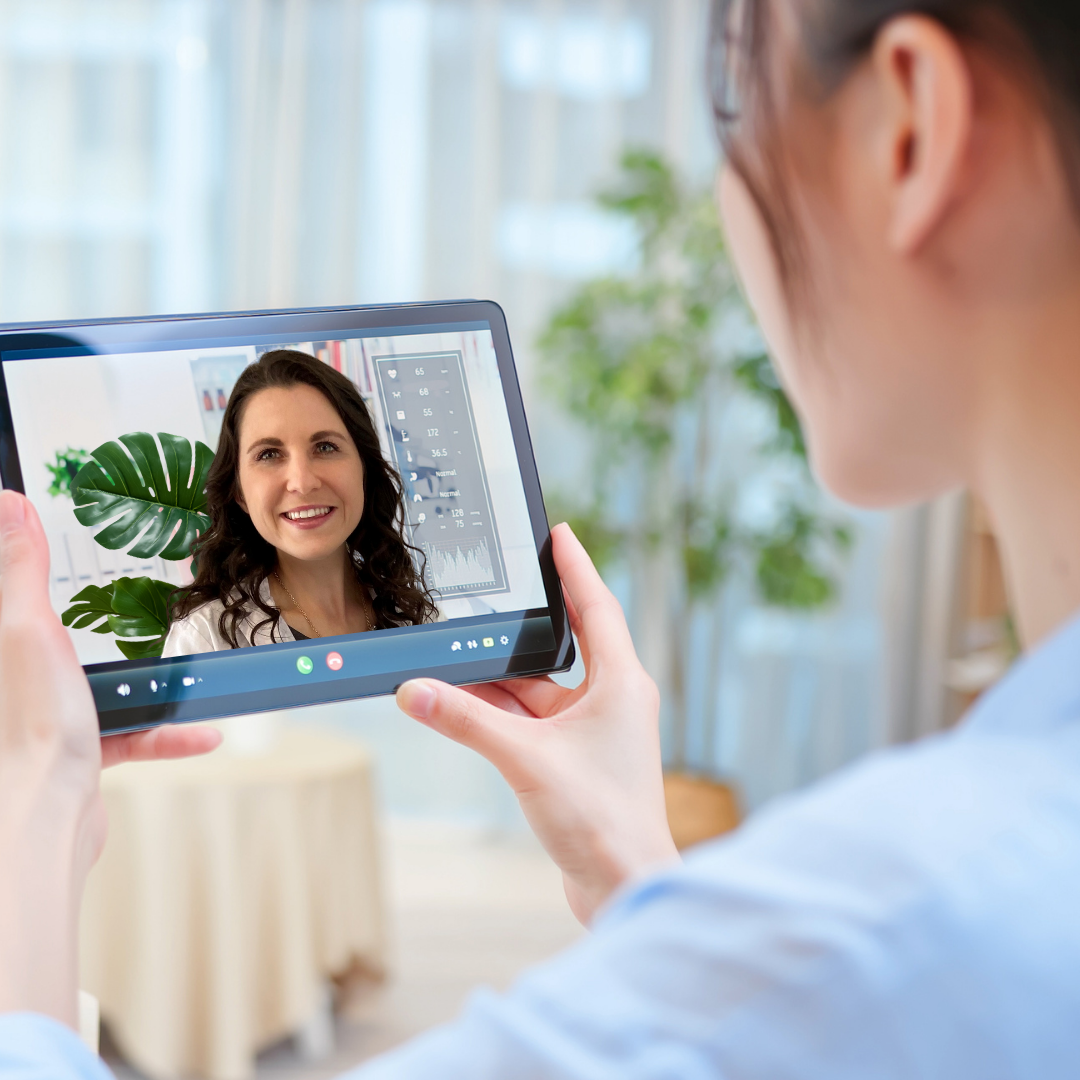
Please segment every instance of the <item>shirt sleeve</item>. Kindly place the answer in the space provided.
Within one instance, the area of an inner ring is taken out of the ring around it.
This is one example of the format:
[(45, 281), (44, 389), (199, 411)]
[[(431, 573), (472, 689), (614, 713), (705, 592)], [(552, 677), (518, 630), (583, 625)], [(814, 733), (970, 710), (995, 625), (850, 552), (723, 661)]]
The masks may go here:
[(163, 658), (198, 654), (217, 650), (223, 646), (214, 645), (213, 636), (200, 609), (188, 616), (173, 623), (168, 632), (162, 652)]
[[(1080, 1014), (1080, 925), (1073, 915), (1080, 862), (1080, 829), (1050, 828), (1048, 815), (1066, 789), (1008, 742), (980, 751), (983, 761), (934, 759), (932, 748), (898, 752), (759, 816), (736, 834), (696, 850), (684, 864), (626, 889), (597, 920), (593, 935), (522, 976), (507, 994), (475, 993), (459, 1019), (355, 1071), (350, 1080), (531, 1080), (542, 1077), (568, 1080), (897, 1080), (934, 1076), (1055, 1080), (1076, 1077), (1075, 1017)], [(1008, 776), (1019, 776), (1017, 797), (1001, 798)], [(1030, 842), (1052, 832), (1059, 847)], [(1069, 795), (1080, 818), (1080, 795)]]
[[(568, 1080), (724, 1080), (745, 1074), (728, 1070), (719, 1043), (732, 1017), (756, 999), (770, 976), (752, 965), (778, 961), (761, 955), (761, 938), (745, 923), (743, 942), (729, 922), (729, 940), (721, 945), (716, 922), (701, 918), (710, 901), (687, 894), (682, 882), (664, 875), (633, 891), (600, 919), (593, 935), (527, 973), (504, 996), (486, 989), (475, 992), (457, 1021), (432, 1031), (347, 1076), (347, 1080), (484, 1080), (557, 1078)], [(781, 1075), (818, 1080), (825, 1076), (810, 1070)], [(722, 970), (714, 967), (717, 950), (725, 953)]]
[[(685, 863), (625, 889), (596, 920), (592, 934), (553, 959), (525, 973), (506, 994), (475, 992), (457, 1021), (432, 1032), (353, 1073), (349, 1080), (478, 1080), (552, 1078), (563, 1080), (737, 1080), (764, 1077), (804, 1080), (853, 1080), (860, 1075), (837, 1067), (821, 1049), (861, 1011), (851, 1007), (876, 973), (852, 970), (852, 940), (872, 968), (880, 953), (863, 947), (867, 913), (859, 908), (874, 890), (871, 870), (834, 829), (810, 821), (805, 806), (797, 822), (749, 825), (733, 836), (698, 849)], [(864, 873), (846, 877), (829, 872), (838, 860), (864, 863)], [(859, 1078), (894, 1079), (894, 1072), (869, 1071)]]
[(100, 1059), (89, 1050), (78, 1036), (66, 1026), (50, 1018), (35, 1013), (7, 1013), (0, 1016), (0, 1079), (5, 1080), (114, 1080), (113, 1075)]

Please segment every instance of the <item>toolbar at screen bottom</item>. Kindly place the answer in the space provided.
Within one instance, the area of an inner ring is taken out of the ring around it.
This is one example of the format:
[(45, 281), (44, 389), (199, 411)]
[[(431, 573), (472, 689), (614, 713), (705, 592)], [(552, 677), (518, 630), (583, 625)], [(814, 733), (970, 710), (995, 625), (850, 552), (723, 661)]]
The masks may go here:
[(168, 659), (134, 667), (109, 665), (111, 671), (88, 670), (88, 676), (99, 712), (262, 690), (268, 690), (382, 674), (444, 668), (486, 659), (506, 659), (522, 653), (542, 652), (554, 648), (554, 635), (549, 617), (510, 618), (458, 627), (451, 623), (323, 640), (315, 639)]

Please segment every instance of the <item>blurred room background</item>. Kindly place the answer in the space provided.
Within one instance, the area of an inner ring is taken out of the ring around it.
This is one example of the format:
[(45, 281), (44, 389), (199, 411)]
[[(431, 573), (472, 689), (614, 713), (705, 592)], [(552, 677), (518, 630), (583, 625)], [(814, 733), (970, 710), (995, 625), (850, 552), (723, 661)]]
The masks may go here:
[[(596, 194), (619, 184), (626, 149), (656, 153), (688, 192), (707, 192), (717, 163), (703, 72), (705, 0), (0, 0), (0, 317), (4, 322), (472, 297), (493, 298), (506, 309), (544, 488), (559, 494), (587, 487), (592, 460), (580, 417), (569, 415), (538, 343), (554, 316), (590, 281), (639, 273), (642, 238), (633, 218), (597, 203)], [(819, 498), (816, 511), (841, 524), (850, 543), (826, 558), (831, 588), (813, 603), (772, 603), (737, 560), (689, 621), (679, 648), (695, 657), (679, 688), (664, 621), (631, 559), (611, 559), (604, 571), (628, 610), (642, 654), (665, 690), (665, 744), (685, 773), (730, 784), (746, 814), (878, 747), (945, 727), (1009, 662), (1008, 634), (992, 536), (977, 509), (959, 495), (893, 514), (857, 512)], [(362, 741), (371, 750), (394, 926), (414, 933), (391, 948), (390, 979), (406, 971), (412, 1003), (434, 993), (439, 1002), (358, 1047), (364, 1054), (446, 1014), (473, 979), (499, 980), (575, 935), (561, 907), (557, 880), (528, 841), (513, 797), (487, 764), (401, 717), (388, 700), (282, 713), (275, 729), (317, 725)], [(738, 490), (732, 518), (751, 531), (775, 512), (779, 491), (810, 483), (795, 464), (745, 450), (773, 439), (774, 415), (726, 384), (716, 399), (719, 467)], [(754, 353), (753, 329), (727, 320), (715, 330), (738, 355)], [(468, 935), (502, 959), (478, 966)], [(270, 1054), (262, 1068), (289, 1072), (291, 1059)]]

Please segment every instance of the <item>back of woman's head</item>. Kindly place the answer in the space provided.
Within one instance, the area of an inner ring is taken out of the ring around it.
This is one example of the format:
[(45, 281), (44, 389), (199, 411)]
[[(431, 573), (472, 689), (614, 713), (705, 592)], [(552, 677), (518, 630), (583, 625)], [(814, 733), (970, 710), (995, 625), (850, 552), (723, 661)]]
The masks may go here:
[[(745, 183), (761, 213), (783, 276), (789, 285), (799, 263), (798, 232), (781, 160), (784, 104), (794, 96), (821, 102), (837, 89), (872, 48), (879, 31), (894, 17), (925, 14), (961, 40), (987, 45), (1037, 91), (1054, 132), (1076, 206), (1080, 211), (1080, 4), (1073, 0), (712, 0), (709, 69), (714, 116), (726, 158)], [(781, 25), (787, 21), (795, 47), (783, 56)]]
[(261, 611), (272, 629), (277, 627), (278, 611), (260, 599), (261, 584), (276, 566), (277, 550), (259, 534), (240, 502), (240, 430), (247, 402), (260, 391), (306, 385), (319, 391), (336, 410), (358, 451), (364, 470), (364, 511), (347, 544), (359, 582), (372, 593), (377, 627), (416, 625), (430, 620), (436, 611), (405, 535), (404, 504), (400, 479), (384, 458), (371, 414), (354, 384), (345, 376), (310, 355), (295, 350), (281, 349), (268, 352), (241, 373), (227, 403), (217, 450), (206, 484), (207, 510), (212, 524), (195, 544), (194, 584), (179, 593), (173, 608), (173, 619), (183, 617), (209, 601), (221, 600), (225, 606), (219, 621), (222, 635), (236, 648), (238, 624), (253, 610)]

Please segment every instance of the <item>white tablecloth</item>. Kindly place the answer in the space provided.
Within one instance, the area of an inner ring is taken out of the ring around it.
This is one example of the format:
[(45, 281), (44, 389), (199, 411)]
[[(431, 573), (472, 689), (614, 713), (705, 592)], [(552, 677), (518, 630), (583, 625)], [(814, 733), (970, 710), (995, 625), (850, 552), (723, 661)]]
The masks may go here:
[(101, 861), (91, 875), (82, 915), (81, 986), (100, 1000), (102, 1018), (125, 1057), (142, 1072), (161, 1080), (197, 1074), (217, 1080), (244, 1080), (252, 1075), (255, 1052), (300, 1028), (318, 1007), (328, 978), (363, 972), (380, 975), (384, 958), (384, 926), (369, 756), (357, 742), (304, 729), (286, 729), (270, 752), (242, 758), (220, 750), (201, 759), (121, 766), (104, 774), (103, 788), (110, 821), (109, 839)]

